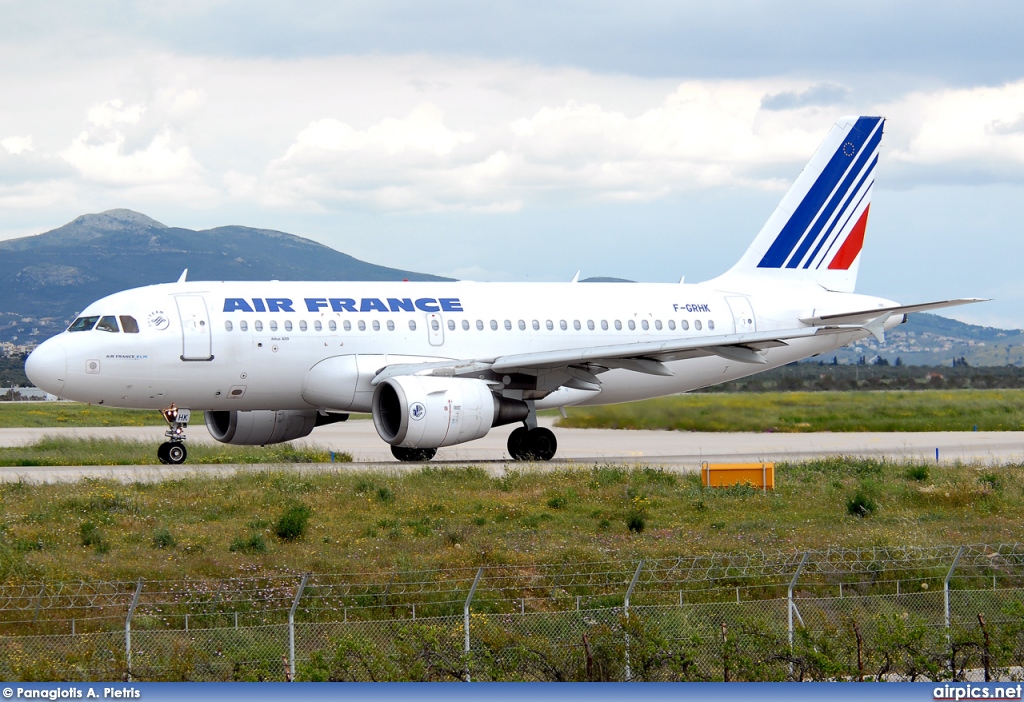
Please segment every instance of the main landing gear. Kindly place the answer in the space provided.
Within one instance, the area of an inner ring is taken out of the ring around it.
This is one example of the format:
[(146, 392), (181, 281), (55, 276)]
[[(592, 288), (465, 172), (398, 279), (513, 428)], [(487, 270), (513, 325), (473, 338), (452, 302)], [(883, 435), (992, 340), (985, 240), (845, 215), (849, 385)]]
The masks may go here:
[(169, 407), (160, 411), (170, 427), (164, 434), (169, 438), (166, 442), (160, 445), (157, 452), (158, 458), (162, 464), (178, 465), (184, 463), (187, 457), (187, 450), (184, 444), (186, 438), (185, 433), (190, 417), (190, 410), (177, 408), (173, 403)]
[(515, 461), (547, 461), (553, 458), (557, 450), (557, 442), (554, 433), (549, 429), (542, 427), (537, 427), (530, 429), (526, 425), (515, 429), (509, 436), (507, 444), (508, 453)]

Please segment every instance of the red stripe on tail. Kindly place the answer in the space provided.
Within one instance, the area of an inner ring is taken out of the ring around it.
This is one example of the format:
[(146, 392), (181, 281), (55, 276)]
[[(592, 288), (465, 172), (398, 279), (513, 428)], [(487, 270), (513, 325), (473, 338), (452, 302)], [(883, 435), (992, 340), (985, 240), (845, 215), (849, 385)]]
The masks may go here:
[(835, 256), (828, 266), (829, 270), (848, 270), (862, 249), (870, 205), (868, 205)]

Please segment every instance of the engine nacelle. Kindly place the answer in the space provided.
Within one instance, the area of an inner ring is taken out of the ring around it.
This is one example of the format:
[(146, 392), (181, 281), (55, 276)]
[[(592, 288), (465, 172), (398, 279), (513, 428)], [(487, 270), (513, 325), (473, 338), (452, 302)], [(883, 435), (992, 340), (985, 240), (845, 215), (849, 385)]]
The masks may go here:
[(528, 408), (524, 402), (500, 397), (494, 394), (487, 383), (481, 380), (420, 376), (398, 376), (383, 380), (375, 389), (372, 404), (372, 415), (379, 436), (389, 444), (406, 448), (434, 448), (453, 445), (481, 438), (493, 427), (526, 419)]
[(205, 411), (206, 425), (211, 435), (219, 442), (236, 445), (262, 445), (280, 443), (308, 436), (318, 423), (318, 414), (316, 410), (262, 410), (246, 411), (233, 410), (229, 411)]

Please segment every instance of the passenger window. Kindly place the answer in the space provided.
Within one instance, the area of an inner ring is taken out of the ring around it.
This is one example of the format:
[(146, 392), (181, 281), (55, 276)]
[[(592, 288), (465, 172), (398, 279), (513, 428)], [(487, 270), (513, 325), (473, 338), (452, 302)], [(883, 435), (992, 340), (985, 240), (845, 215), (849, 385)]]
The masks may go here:
[(632, 320), (628, 320), (628, 328), (631, 330), (635, 330), (636, 328), (635, 322)]
[(701, 330), (702, 326), (701, 321), (699, 320), (695, 320), (694, 325), (695, 330)]
[(467, 331), (470, 330), (470, 323), (468, 320), (464, 319), (461, 324), (462, 328), (462, 329)]
[(226, 319), (225, 324), (225, 330), (229, 332), (233, 331), (233, 325), (231, 321)]
[(560, 321), (559, 325), (561, 330), (567, 330), (567, 322), (564, 320), (560, 320)]
[(505, 321), (504, 319), (504, 328), (509, 331), (512, 329), (512, 325), (511, 321), (506, 319)]
[(668, 323), (668, 328), (671, 330), (675, 330), (676, 326), (675, 321), (673, 320), (669, 320)]
[(492, 319), (491, 321), (490, 319), (490, 326), (491, 330), (497, 330), (498, 326), (497, 321)]
[(307, 331), (307, 322), (304, 320), (300, 320), (299, 325), (299, 330), (304, 332)]
[(112, 332), (117, 333), (121, 331), (118, 325), (118, 320), (109, 315), (104, 317), (100, 317), (99, 322), (96, 326), (96, 332)]
[(518, 326), (519, 330), (524, 331), (526, 330), (526, 324), (525, 320), (518, 320)]
[(620, 320), (615, 320), (614, 325), (615, 329), (618, 330), (622, 330), (622, 324)]
[(379, 320), (373, 320), (372, 323), (372, 327), (373, 331), (380, 331), (380, 328), (381, 329)]
[(322, 323), (318, 320), (317, 319), (314, 323), (314, 329), (317, 333), (318, 332), (322, 331)]
[(588, 320), (587, 322), (587, 326), (588, 330), (592, 331), (595, 330), (595, 324), (593, 320)]
[(684, 331), (689, 329), (689, 324), (687, 320), (681, 320), (680, 325), (682, 330), (684, 330)]
[[(278, 330), (278, 324), (275, 320), (271, 320), (269, 323), (269, 331), (273, 332), (277, 332)], [(261, 326), (260, 329), (262, 328)]]
[(257, 319), (254, 323), (254, 330), (260, 333), (263, 329), (263, 325), (262, 321), (258, 320)]
[(337, 330), (337, 325), (335, 321), (334, 320), (330, 320), (328, 324), (329, 331), (334, 332)]
[(358, 322), (358, 330), (362, 332), (366, 331), (366, 325), (365, 321), (361, 320), (359, 321)]
[(713, 320), (708, 320), (707, 325), (709, 330), (714, 330), (715, 326)]
[(284, 322), (284, 331), (289, 332), (293, 331), (292, 330), (292, 323), (289, 319)]
[(352, 329), (352, 325), (350, 321), (346, 320), (343, 323), (343, 330), (347, 332), (351, 331)]
[(477, 330), (483, 330), (484, 328), (484, 323), (483, 321), (478, 319), (477, 321), (476, 319), (476, 326)]
[(581, 322), (578, 320), (574, 320), (573, 325), (575, 330), (579, 331), (580, 329), (581, 331)]
[(649, 324), (647, 320), (642, 320), (641, 322), (641, 326), (644, 331), (648, 331), (649, 329)]
[(388, 331), (394, 331), (395, 329), (395, 324), (393, 320), (388, 320), (387, 323), (387, 327)]
[(76, 319), (69, 327), (67, 331), (72, 332), (87, 331), (92, 329), (96, 324), (99, 318), (98, 316), (92, 316), (90, 317), (81, 317)]
[(602, 320), (600, 324), (601, 324), (601, 329), (605, 331), (609, 330), (609, 326), (607, 320)]
[(448, 328), (450, 331), (454, 331), (456, 328), (456, 324), (454, 320), (448, 320), (447, 324)]
[(415, 321), (410, 319), (409, 323), (409, 327), (410, 331), (416, 331), (417, 326)]
[(552, 321), (553, 320), (546, 320), (545, 325), (547, 330), (549, 330), (549, 331), (554, 329), (554, 325)]
[(655, 323), (655, 329), (659, 331), (663, 329), (661, 320), (656, 320)]
[(440, 327), (439, 322), (435, 319), (431, 319), (430, 322), (431, 329), (434, 331), (439, 331)]
[(244, 332), (248, 331), (248, 326), (246, 321), (242, 320), (239, 324), (240, 331)]
[(532, 320), (532, 326), (533, 330), (539, 330), (540, 328), (540, 324), (538, 320)]
[(122, 315), (119, 317), (121, 324), (121, 328), (124, 333), (139, 333), (139, 328), (137, 322), (134, 317), (126, 315)]

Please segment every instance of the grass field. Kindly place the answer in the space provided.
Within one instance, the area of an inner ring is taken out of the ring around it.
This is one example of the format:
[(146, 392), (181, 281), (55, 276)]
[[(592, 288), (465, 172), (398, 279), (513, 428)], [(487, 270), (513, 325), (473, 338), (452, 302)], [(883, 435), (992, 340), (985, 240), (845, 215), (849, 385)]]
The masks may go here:
[[(646, 467), (582, 466), (549, 473), (516, 468), (495, 479), (479, 468), (426, 468), (409, 474), (260, 471), (223, 478), (204, 477), (200, 468), (192, 477), (160, 483), (122, 484), (100, 480), (44, 485), (17, 482), (0, 485), (0, 581), (198, 578), (297, 572), (386, 572), (510, 563), (523, 564), (623, 560), (698, 553), (853, 546), (922, 545), (1016, 541), (1021, 533), (1024, 486), (1021, 466), (988, 467), (911, 465), (856, 459), (836, 459), (777, 467), (777, 491), (764, 493), (749, 488), (703, 489), (696, 475), (682, 476)], [(280, 536), (285, 513), (293, 515), (286, 536)]]
[(148, 410), (134, 410), (110, 408), (100, 406), (69, 402), (0, 402), (0, 427), (7, 428), (90, 427), (149, 426), (167, 426), (159, 412)]
[(632, 403), (589, 408), (568, 408), (569, 417), (558, 422), (563, 427), (705, 431), (857, 432), (862, 431), (970, 431), (1024, 431), (1024, 390), (1003, 390), (804, 392), (701, 394), (680, 395)]

